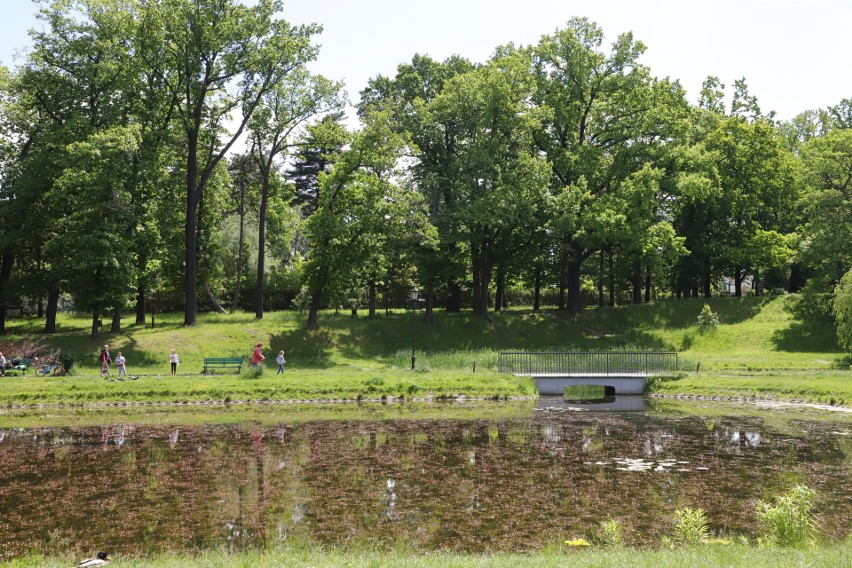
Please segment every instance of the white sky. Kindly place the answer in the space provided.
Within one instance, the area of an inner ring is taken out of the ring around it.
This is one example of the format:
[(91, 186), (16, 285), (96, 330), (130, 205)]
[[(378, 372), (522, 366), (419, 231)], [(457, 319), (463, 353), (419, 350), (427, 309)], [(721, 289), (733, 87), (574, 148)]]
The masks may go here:
[[(413, 3), (402, 0), (285, 0), (284, 17), (294, 23), (318, 22), (325, 28), (317, 40), (323, 48), (313, 70), (334, 79), (344, 80), (353, 102), (370, 78), (379, 74), (394, 75), (397, 65), (409, 61), (416, 52), (441, 60), (455, 53), (478, 63), (488, 59), (496, 46), (510, 42), (520, 45), (534, 43), (575, 16), (586, 16), (604, 29), (607, 45), (620, 33), (630, 31), (649, 48), (641, 60), (656, 76), (680, 79), (692, 103), (696, 101), (701, 82), (707, 75), (717, 75), (731, 90), (734, 80), (744, 76), (764, 112), (775, 110), (779, 119), (788, 119), (803, 111), (832, 105), (844, 98), (852, 98), (852, 73), (848, 70), (852, 50), (852, 0), (422, 0)], [(16, 62), (12, 55), (29, 44), (27, 29), (40, 24), (34, 17), (35, 5), (27, 0), (0, 0), (4, 15), (0, 21), (0, 63), (12, 67)]]

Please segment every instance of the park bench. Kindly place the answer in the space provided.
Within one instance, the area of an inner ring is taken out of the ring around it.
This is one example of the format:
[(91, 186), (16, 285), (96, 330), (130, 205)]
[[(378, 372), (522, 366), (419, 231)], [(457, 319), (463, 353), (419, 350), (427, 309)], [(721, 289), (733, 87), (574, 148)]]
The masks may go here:
[(26, 374), (33, 362), (31, 358), (7, 358), (6, 373), (9, 374)]
[(244, 361), (241, 357), (214, 357), (212, 358), (204, 358), (204, 368), (203, 372), (207, 374), (209, 369), (214, 368), (236, 368), (239, 374)]

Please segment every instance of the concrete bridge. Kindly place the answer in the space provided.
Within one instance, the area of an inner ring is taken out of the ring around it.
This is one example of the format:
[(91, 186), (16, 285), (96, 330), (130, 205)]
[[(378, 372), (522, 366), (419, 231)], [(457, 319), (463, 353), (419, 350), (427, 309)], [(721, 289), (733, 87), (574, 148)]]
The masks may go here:
[(500, 352), (498, 359), (498, 368), (500, 372), (532, 377), (541, 395), (562, 395), (566, 387), (584, 385), (602, 386), (606, 396), (644, 393), (648, 377), (670, 375), (677, 372), (677, 353), (671, 352)]

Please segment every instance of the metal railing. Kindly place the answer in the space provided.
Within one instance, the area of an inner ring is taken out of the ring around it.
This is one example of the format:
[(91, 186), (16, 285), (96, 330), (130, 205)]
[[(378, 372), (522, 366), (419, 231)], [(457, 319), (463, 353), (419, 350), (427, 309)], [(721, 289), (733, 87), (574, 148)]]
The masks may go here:
[(648, 376), (677, 372), (678, 368), (677, 353), (673, 352), (500, 352), (498, 358), (498, 369), (500, 373), (520, 375), (600, 375), (633, 374)]

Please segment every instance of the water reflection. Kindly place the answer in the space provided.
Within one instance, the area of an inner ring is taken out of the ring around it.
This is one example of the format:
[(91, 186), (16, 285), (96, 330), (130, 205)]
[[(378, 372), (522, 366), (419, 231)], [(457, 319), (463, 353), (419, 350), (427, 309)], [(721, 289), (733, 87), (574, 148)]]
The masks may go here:
[(852, 487), (849, 476), (852, 447), (845, 425), (828, 422), (799, 422), (781, 433), (759, 418), (662, 418), (636, 413), (542, 411), (523, 418), (486, 420), (416, 420), (313, 422), (272, 426), (203, 426), (159, 427), (119, 425), (104, 428), (0, 429), (0, 557), (9, 558), (47, 546), (51, 540), (76, 542), (85, 547), (127, 553), (174, 548), (239, 547), (276, 542), (293, 535), (328, 542), (362, 541), (388, 545), (403, 540), (422, 550), (444, 549), (486, 551), (534, 549), (560, 537), (590, 535), (602, 519), (620, 519), (632, 545), (656, 543), (669, 532), (674, 509), (685, 506), (705, 508), (713, 528), (752, 534), (757, 530), (753, 504), (781, 493), (795, 482), (805, 483), (819, 491), (819, 521), (828, 535), (845, 536), (852, 511)]
[(535, 402), (535, 410), (549, 412), (558, 411), (593, 412), (613, 411), (618, 412), (644, 412), (646, 408), (645, 398), (641, 396), (621, 395), (617, 396), (610, 396), (599, 399), (592, 399), (583, 401), (575, 400), (567, 400), (560, 396), (542, 396)]

